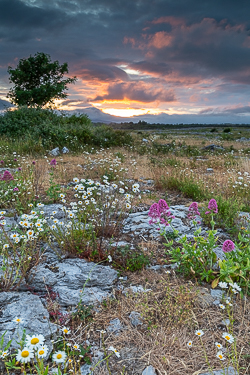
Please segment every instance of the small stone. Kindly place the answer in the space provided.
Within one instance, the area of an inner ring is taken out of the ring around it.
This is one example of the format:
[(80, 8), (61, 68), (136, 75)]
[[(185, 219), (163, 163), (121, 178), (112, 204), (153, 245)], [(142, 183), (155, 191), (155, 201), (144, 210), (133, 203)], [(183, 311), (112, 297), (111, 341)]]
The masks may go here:
[(50, 151), (49, 154), (53, 156), (57, 156), (61, 154), (60, 153), (59, 147), (56, 147), (56, 148)]
[(214, 172), (213, 168), (207, 168), (206, 172), (207, 170), (207, 173), (214, 173)]
[(149, 366), (148, 366), (143, 370), (142, 375), (156, 375), (156, 372), (153, 366), (151, 365)]
[(147, 139), (143, 138), (142, 141), (143, 142), (147, 142), (145, 143), (149, 142)]
[(69, 149), (67, 147), (63, 147), (62, 151), (60, 151), (64, 154), (69, 153)]
[(129, 316), (131, 323), (134, 327), (139, 326), (137, 325), (141, 325), (144, 323), (139, 319), (142, 318), (140, 313), (133, 311), (132, 311)]
[(117, 333), (123, 329), (124, 328), (121, 323), (121, 321), (117, 318), (112, 320), (111, 319), (109, 326), (108, 325), (107, 330), (108, 332)]

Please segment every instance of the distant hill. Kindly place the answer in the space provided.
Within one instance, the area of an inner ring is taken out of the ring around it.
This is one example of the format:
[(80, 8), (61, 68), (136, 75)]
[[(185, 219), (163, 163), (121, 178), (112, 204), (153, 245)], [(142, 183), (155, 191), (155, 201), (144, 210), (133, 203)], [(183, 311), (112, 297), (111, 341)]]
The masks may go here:
[(15, 106), (6, 100), (4, 100), (0, 99), (0, 111), (2, 111), (6, 109), (7, 108), (13, 107)]

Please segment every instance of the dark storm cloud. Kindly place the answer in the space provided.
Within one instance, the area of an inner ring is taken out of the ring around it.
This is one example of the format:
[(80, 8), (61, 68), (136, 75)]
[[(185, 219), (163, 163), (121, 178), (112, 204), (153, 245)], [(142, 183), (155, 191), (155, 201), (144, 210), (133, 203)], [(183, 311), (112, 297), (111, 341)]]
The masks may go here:
[(132, 101), (136, 101), (146, 103), (157, 101), (166, 102), (171, 102), (175, 100), (174, 92), (170, 90), (166, 91), (159, 89), (153, 89), (146, 86), (141, 82), (133, 82), (129, 83), (122, 83), (111, 85), (108, 89), (108, 93), (104, 95), (98, 95), (95, 99), (90, 101), (117, 100), (123, 100), (128, 99)]
[(77, 69), (76, 72), (77, 76), (83, 80), (92, 81), (115, 81), (120, 80), (127, 81), (129, 78), (126, 72), (119, 68), (111, 64), (107, 61), (86, 61), (82, 66)]
[(26, 39), (34, 37), (31, 32), (40, 29), (50, 29), (50, 31), (63, 27), (66, 21), (70, 22), (66, 14), (57, 9), (45, 9), (31, 6), (20, 0), (1, 0), (0, 5), (0, 39), (6, 39), (9, 41), (23, 41)]
[[(95, 97), (95, 100), (107, 100), (124, 99), (146, 103), (176, 101), (180, 99), (177, 90), (192, 85), (200, 84), (206, 80), (218, 80), (213, 88), (216, 93), (228, 92), (231, 96), (240, 95), (240, 86), (248, 87), (242, 94), (242, 108), (247, 106), (250, 78), (250, 4), (248, 0), (229, 1), (207, 0), (89, 0), (0, 0), (0, 21), (1, 81), (3, 85), (1, 91), (6, 90), (7, 74), (7, 65), (15, 66), (19, 59), (41, 51), (50, 54), (53, 60), (68, 62), (70, 75), (77, 75), (83, 83), (100, 82), (106, 89), (106, 93), (96, 93), (84, 91), (84, 96)], [(138, 76), (126, 72), (126, 67), (138, 71)]]

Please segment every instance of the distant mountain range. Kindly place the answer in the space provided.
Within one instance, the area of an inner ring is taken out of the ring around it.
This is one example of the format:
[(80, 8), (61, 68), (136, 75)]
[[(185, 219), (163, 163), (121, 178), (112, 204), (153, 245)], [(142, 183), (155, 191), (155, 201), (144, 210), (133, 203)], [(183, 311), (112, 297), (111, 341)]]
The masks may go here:
[[(62, 111), (69, 114), (75, 113), (78, 114), (82, 113), (88, 115), (91, 121), (95, 123), (101, 122), (106, 124), (113, 123), (130, 122), (137, 123), (140, 121), (144, 121), (150, 124), (156, 123), (161, 124), (250, 124), (250, 114), (242, 116), (233, 113), (231, 114), (227, 113), (213, 114), (197, 114), (169, 115), (165, 113), (161, 113), (158, 115), (153, 115), (149, 114), (130, 117), (124, 117), (114, 116), (103, 112), (99, 109), (95, 107), (87, 107), (87, 108), (70, 111)], [(10, 107), (14, 107), (11, 103), (5, 100), (0, 99), (0, 111), (2, 114), (5, 109)]]
[(233, 124), (250, 124), (250, 116), (241, 116), (233, 114), (195, 114), (191, 115), (187, 114), (179, 115), (169, 115), (165, 113), (161, 113), (158, 115), (153, 115), (149, 114), (130, 117), (122, 117), (110, 115), (103, 112), (97, 108), (93, 107), (88, 107), (88, 108), (77, 110), (73, 112), (87, 114), (93, 123), (94, 122), (112, 123), (131, 122), (137, 123), (139, 121), (146, 121), (147, 123), (172, 124)]

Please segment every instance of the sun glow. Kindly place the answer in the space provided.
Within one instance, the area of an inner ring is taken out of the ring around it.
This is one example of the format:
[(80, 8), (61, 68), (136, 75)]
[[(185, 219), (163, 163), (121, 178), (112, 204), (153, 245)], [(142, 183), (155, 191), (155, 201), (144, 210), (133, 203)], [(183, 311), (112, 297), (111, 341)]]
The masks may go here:
[(150, 112), (146, 109), (125, 108), (124, 108), (104, 108), (106, 109), (102, 109), (102, 112), (115, 116), (122, 117), (130, 117), (139, 115), (143, 115), (148, 113)]

